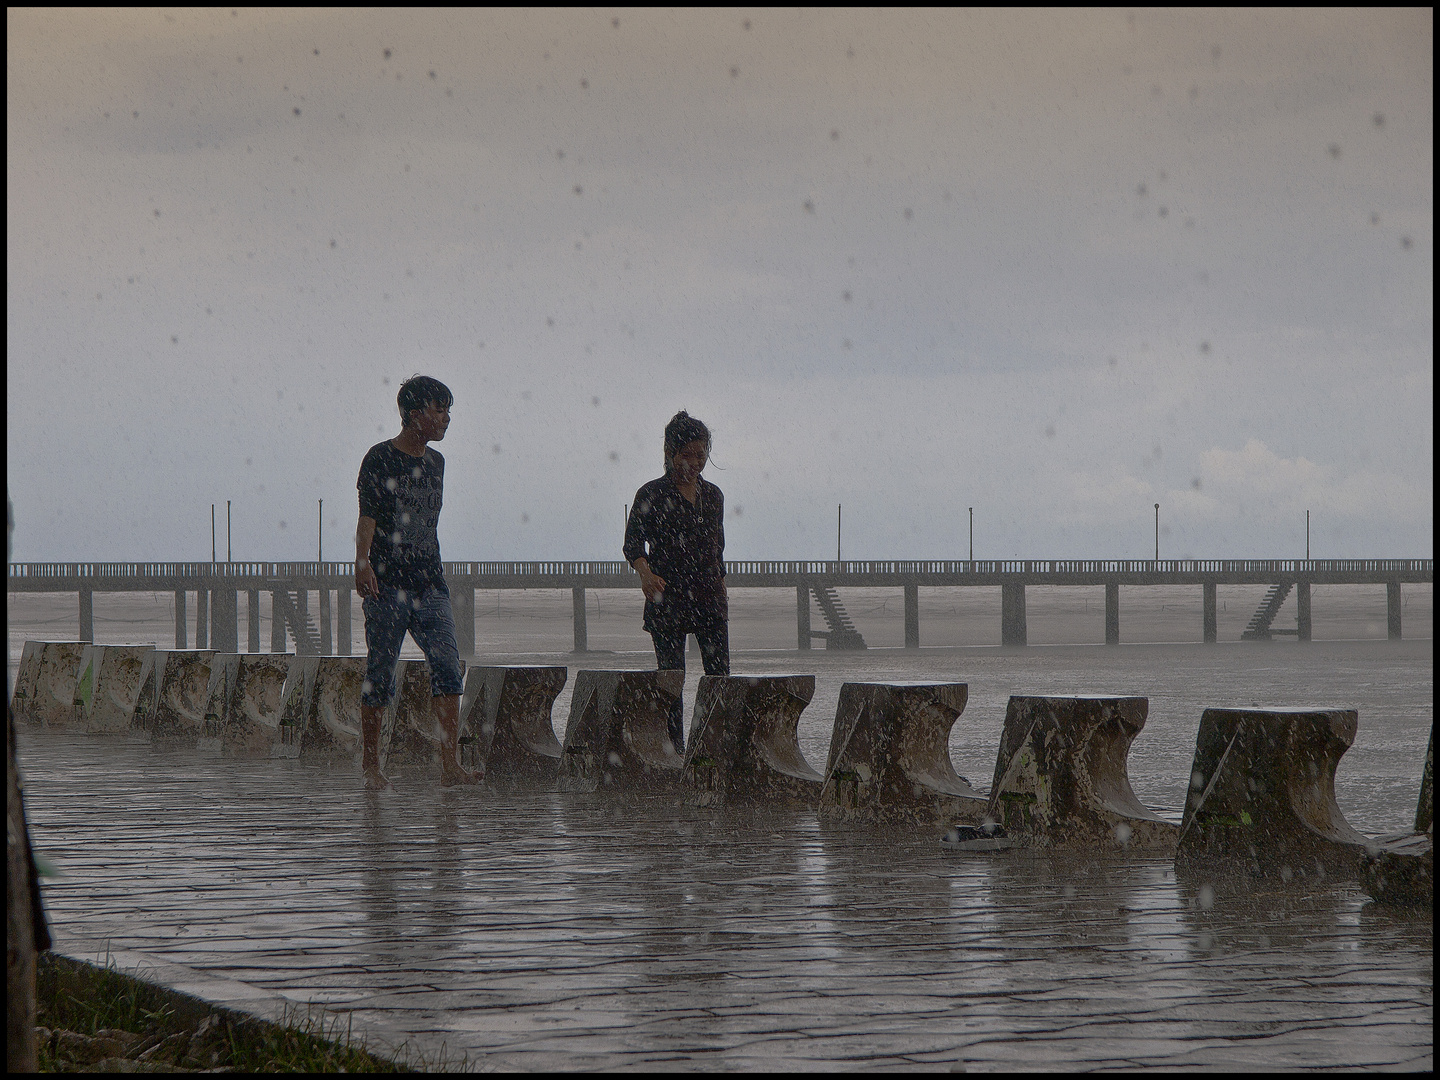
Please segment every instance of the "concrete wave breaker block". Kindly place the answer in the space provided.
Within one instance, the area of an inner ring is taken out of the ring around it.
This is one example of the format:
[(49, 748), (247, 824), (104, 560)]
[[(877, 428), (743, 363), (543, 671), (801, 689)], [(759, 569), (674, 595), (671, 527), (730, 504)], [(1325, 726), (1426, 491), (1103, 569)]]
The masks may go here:
[(814, 675), (704, 676), (700, 678), (683, 768), (683, 780), (692, 793), (689, 801), (702, 805), (741, 803), (816, 806), (824, 781), (802, 755), (796, 733), (800, 714), (814, 697)]
[(1378, 838), (1367, 852), (1362, 867), (1362, 887), (1375, 899), (1384, 903), (1433, 907), (1433, 724), (1423, 774), (1413, 833)]
[(469, 668), (461, 708), (460, 739), (461, 766), (470, 769), (483, 768), (488, 783), (556, 781), (563, 749), (554, 732), (552, 716), (554, 702), (569, 678), (566, 666), (482, 666)]
[(1183, 858), (1215, 857), (1242, 865), (1256, 872), (1277, 871), (1281, 876), (1357, 872), (1369, 841), (1347, 823), (1335, 800), (1334, 779), (1338, 761), (1353, 742), (1359, 724), (1356, 710), (1315, 708), (1239, 709), (1206, 709), (1201, 719), (1177, 855)]
[(669, 790), (680, 778), (683, 761), (675, 750), (667, 729), (671, 703), (682, 696), (684, 671), (581, 670), (577, 675), (562, 749), (560, 790), (588, 792), (603, 789), (636, 792)]
[(12, 699), (12, 704), (17, 720), (57, 727), (70, 726), (75, 720), (74, 706), (76, 685), (87, 643), (75, 641), (25, 641)]
[(149, 729), (152, 741), (193, 742), (201, 737), (218, 738), (218, 726), (212, 721), (210, 731), (206, 730), (207, 707), (215, 650), (155, 650), (149, 659), (148, 670), (141, 683), (145, 691), (136, 712), (136, 726)]
[(396, 680), (399, 690), (383, 716), (380, 746), (382, 764), (438, 764), (444, 736), (434, 716), (429, 669), (426, 661), (417, 658), (397, 661)]
[(296, 748), (282, 756), (319, 756), (358, 757), (361, 748), (360, 698), (365, 677), (366, 657), (296, 656), (292, 662), (285, 686), (281, 723), (282, 745)]
[(964, 776), (957, 775), (948, 753), (949, 734), (968, 701), (967, 683), (850, 683), (842, 684), (819, 805), (820, 818), (829, 820), (930, 825), (959, 822), (976, 825), (985, 819), (986, 801)]
[(1013, 696), (1009, 699), (988, 811), (1021, 845), (1049, 847), (1091, 847), (1170, 852), (1175, 848), (1179, 829), (1140, 803), (1128, 780), (1127, 759), (1130, 745), (1143, 728), (1148, 714), (1148, 698), (1129, 696)]
[(90, 645), (83, 652), (75, 690), (75, 707), (77, 721), (87, 733), (112, 734), (129, 732), (139, 700), (146, 655), (155, 651), (154, 645)]
[(212, 661), (211, 678), (207, 693), (206, 715), (215, 719), (224, 753), (241, 757), (270, 757), (293, 756), (298, 752), (298, 742), (293, 753), (288, 752), (282, 738), (284, 692), (293, 654), (264, 654), (218, 653)]

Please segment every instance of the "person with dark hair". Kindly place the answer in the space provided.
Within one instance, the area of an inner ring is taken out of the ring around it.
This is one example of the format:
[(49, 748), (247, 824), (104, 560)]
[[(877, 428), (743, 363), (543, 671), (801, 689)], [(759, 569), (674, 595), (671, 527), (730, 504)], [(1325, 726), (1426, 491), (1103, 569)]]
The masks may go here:
[[(711, 434), (706, 425), (682, 410), (671, 419), (664, 432), (665, 475), (642, 486), (636, 494), (627, 522), (623, 550), (627, 562), (637, 571), (645, 598), (643, 627), (652, 635), (659, 670), (685, 669), (685, 637), (693, 632), (699, 644), (706, 675), (729, 675), (728, 606), (724, 564), (723, 495), (719, 488), (701, 478), (711, 447)], [(683, 702), (675, 701), (669, 719), (669, 733), (677, 753), (683, 752)]]
[(443, 440), (450, 421), (451, 391), (440, 381), (419, 374), (401, 384), (397, 399), (403, 426), (399, 436), (371, 447), (363, 461), (357, 482), (360, 513), (356, 537), (356, 589), (363, 601), (367, 650), (366, 675), (361, 695), (362, 769), (367, 789), (378, 790), (390, 786), (379, 765), (379, 740), (384, 710), (395, 694), (395, 666), (407, 631), (424, 652), (429, 669), (434, 716), (442, 733), (441, 784), (477, 783), (481, 775), (463, 770), (458, 761), (459, 699), (464, 687), (450, 599), (440, 557), (437, 526), (443, 499), (444, 457), (427, 443)]

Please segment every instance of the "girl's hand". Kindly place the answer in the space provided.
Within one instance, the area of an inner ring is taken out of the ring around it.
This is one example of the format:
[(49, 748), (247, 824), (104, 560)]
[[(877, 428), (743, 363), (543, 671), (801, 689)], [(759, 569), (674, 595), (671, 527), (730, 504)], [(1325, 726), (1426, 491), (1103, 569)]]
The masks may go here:
[(649, 568), (648, 563), (643, 557), (635, 561), (634, 566), (640, 577), (641, 588), (647, 602), (651, 602), (661, 597), (666, 586), (666, 582)]

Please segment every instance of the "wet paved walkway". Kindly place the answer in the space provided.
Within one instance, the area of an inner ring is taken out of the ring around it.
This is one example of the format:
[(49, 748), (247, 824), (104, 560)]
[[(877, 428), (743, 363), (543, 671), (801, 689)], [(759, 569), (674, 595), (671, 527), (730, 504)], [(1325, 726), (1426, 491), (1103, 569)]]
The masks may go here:
[(1253, 886), (1179, 878), (1167, 859), (1081, 863), (1020, 853), (956, 854), (923, 833), (821, 827), (812, 812), (761, 815), (681, 809), (664, 802), (613, 804), (591, 797), (435, 789), (427, 776), (397, 776), (397, 792), (366, 796), (352, 773), (294, 761), (240, 762), (158, 751), (133, 737), (96, 738), (24, 729), (19, 748), (35, 845), (64, 875), (44, 884), (58, 949), (92, 960), (105, 955), (191, 993), (272, 1016), (286, 1003), (324, 1002), (379, 1044), (399, 1044), (486, 1069), (951, 1070), (1146, 1068), (1431, 1068), (1433, 1057), (1432, 919), (1377, 909), (1353, 884)]

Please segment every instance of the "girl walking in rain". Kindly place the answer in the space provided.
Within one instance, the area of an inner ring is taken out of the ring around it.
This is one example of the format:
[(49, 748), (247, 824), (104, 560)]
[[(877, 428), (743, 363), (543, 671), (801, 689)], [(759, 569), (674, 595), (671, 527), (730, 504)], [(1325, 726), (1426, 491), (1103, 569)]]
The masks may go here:
[[(701, 478), (711, 447), (711, 434), (706, 425), (682, 410), (671, 419), (664, 431), (665, 475), (642, 486), (637, 492), (627, 522), (623, 551), (627, 562), (638, 572), (645, 601), (643, 626), (652, 635), (659, 670), (685, 670), (685, 639), (692, 632), (699, 642), (705, 674), (729, 675), (728, 608), (724, 566), (723, 495), (718, 487)], [(683, 702), (677, 699), (670, 710), (669, 733), (677, 753), (683, 753)]]

